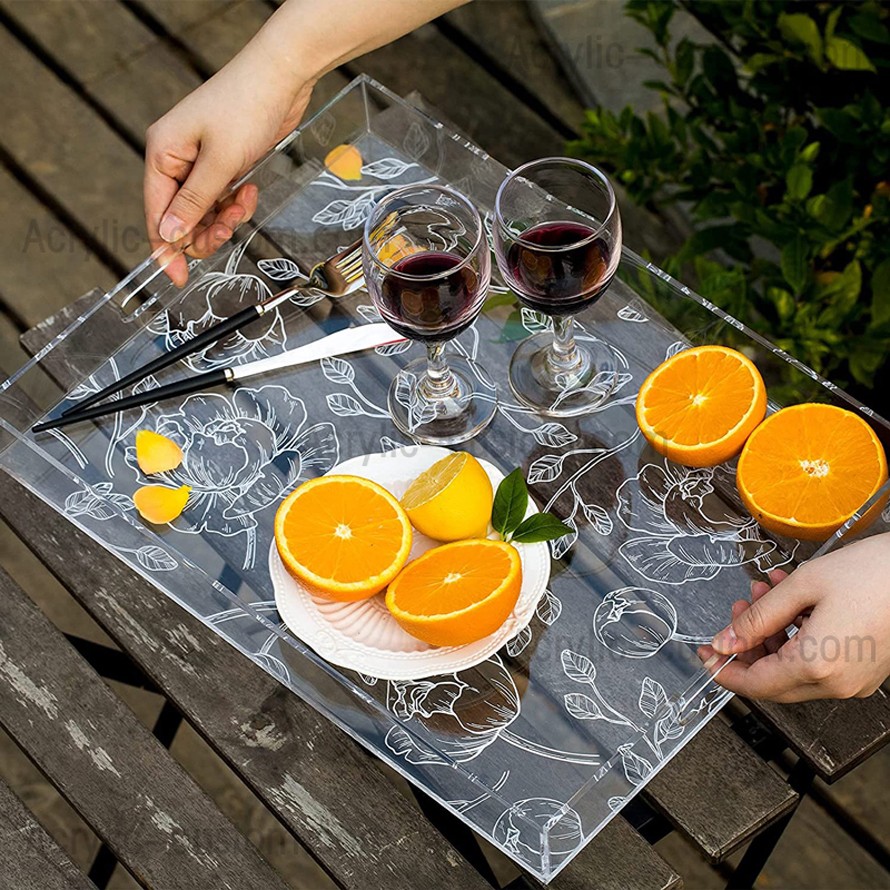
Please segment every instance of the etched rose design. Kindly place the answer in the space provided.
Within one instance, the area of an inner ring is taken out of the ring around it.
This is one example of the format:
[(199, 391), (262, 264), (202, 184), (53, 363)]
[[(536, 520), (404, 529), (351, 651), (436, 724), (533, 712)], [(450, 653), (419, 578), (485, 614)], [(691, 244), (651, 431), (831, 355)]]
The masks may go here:
[(476, 757), (499, 737), (502, 732), (518, 717), (520, 710), (519, 695), (511, 675), (498, 656), (494, 656), (474, 668), (451, 675), (420, 681), (389, 681), (387, 695), (387, 706), (406, 728), (396, 727), (387, 733), (386, 743), (389, 749), (410, 763), (434, 763), (465, 762)]
[(647, 658), (653, 656), (667, 643), (672, 640), (689, 643), (701, 644), (709, 641), (710, 637), (689, 636), (677, 633), (677, 614), (675, 608), (664, 595), (656, 591), (643, 588), (625, 588), (609, 592), (595, 611), (593, 621), (594, 635), (599, 642), (616, 654), (631, 658)]
[[(199, 277), (178, 302), (152, 323), (152, 329), (163, 335), (167, 350), (176, 347), (230, 316), (271, 296), (272, 292), (262, 279), (253, 274), (235, 274), (220, 271), (207, 273)], [(277, 310), (228, 335), (206, 350), (186, 360), (194, 369), (205, 370), (264, 357), (283, 349), (286, 336), (282, 320)], [(241, 255), (238, 250), (233, 255)]]
[[(204, 394), (188, 396), (176, 412), (159, 417), (154, 430), (180, 444), (184, 455), (182, 465), (160, 477), (171, 486), (189, 485), (192, 489), (187, 510), (175, 526), (180, 531), (198, 534), (205, 531), (224, 536), (249, 533), (248, 555), (244, 564), (253, 565), (253, 532), (257, 525), (255, 514), (275, 503), (299, 481), (328, 471), (339, 460), (339, 444), (333, 425), (326, 422), (305, 427), (307, 416), (304, 403), (279, 385), (267, 385), (258, 389), (240, 388), (231, 396)], [(126, 461), (138, 472), (134, 448), (127, 448)]]
[(498, 818), (493, 829), (493, 837), (507, 852), (523, 862), (535, 868), (541, 868), (544, 849), (548, 849), (551, 869), (575, 852), (583, 842), (583, 830), (578, 813), (564, 803), (546, 798), (530, 798), (518, 801)]
[(691, 581), (713, 579), (723, 568), (755, 562), (761, 570), (774, 566), (775, 542), (761, 539), (759, 527), (752, 518), (733, 515), (709, 496), (713, 494), (718, 481), (734, 489), (731, 473), (723, 468), (688, 468), (667, 462), (663, 465), (646, 464), (637, 476), (624, 481), (616, 492), (618, 519), (633, 533), (619, 548), (619, 552), (635, 570), (649, 580), (676, 586)]

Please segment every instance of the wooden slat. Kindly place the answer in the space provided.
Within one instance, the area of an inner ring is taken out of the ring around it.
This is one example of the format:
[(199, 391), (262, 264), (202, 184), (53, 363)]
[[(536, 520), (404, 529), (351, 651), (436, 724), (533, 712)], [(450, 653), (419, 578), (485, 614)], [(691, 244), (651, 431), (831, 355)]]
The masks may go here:
[(809, 764), (826, 782), (834, 782), (890, 741), (890, 695), (880, 689), (868, 699), (826, 700), (787, 705), (764, 702), (749, 702), (749, 707), (786, 739), (794, 751)]
[(529, 96), (546, 108), (548, 114), (558, 120), (565, 135), (578, 130), (584, 118), (584, 107), (534, 21), (527, 2), (515, 0), (500, 0), (500, 2), (471, 2), (447, 14), (441, 21), (446, 35), (456, 31), (461, 43), (471, 47), (479, 64), (487, 70), (496, 69), (527, 92)]
[(91, 0), (67, 0), (63, 3), (4, 0), (0, 6), (42, 49), (71, 74), (82, 90), (113, 115), (119, 125), (137, 142), (142, 142), (146, 127), (202, 82), (200, 75), (120, 3)]
[(110, 287), (117, 278), (111, 270), (94, 257), (86, 245), (4, 169), (0, 166), (0, 206), (7, 209), (0, 217), (0, 289), (4, 300), (22, 320), (32, 325), (66, 305), (93, 286)]
[(133, 266), (148, 253), (144, 239), (141, 190), (142, 160), (102, 119), (5, 29), (0, 29), (0, 53), (5, 69), (4, 87), (0, 94), (0, 117), (3, 121), (0, 145), (40, 187), (47, 192), (123, 266)]
[(0, 886), (13, 890), (38, 887), (42, 890), (95, 890), (94, 886), (39, 824), (31, 813), (5, 783), (0, 782)]
[(769, 824), (793, 808), (798, 797), (783, 778), (758, 757), (727, 725), (717, 718), (700, 731), (645, 788), (644, 793), (649, 802), (680, 830), (713, 862), (720, 861)]
[(192, 888), (211, 884), (236, 890), (250, 885), (284, 888), (285, 884), (154, 738), (4, 572), (0, 573), (0, 720), (6, 730), (106, 842), (133, 875), (142, 883), (161, 888)]

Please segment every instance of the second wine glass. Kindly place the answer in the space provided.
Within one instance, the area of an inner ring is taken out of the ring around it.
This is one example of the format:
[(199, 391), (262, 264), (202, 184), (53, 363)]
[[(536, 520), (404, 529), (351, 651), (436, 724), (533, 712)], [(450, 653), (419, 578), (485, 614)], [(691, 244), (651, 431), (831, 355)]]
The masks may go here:
[(366, 223), (363, 244), (363, 264), (368, 291), (383, 320), (405, 337), (426, 343), (427, 358), (409, 363), (396, 377), (389, 391), (388, 408), (396, 427), (416, 440), (431, 444), (449, 445), (467, 441), (483, 429), (494, 417), (497, 401), (495, 388), (485, 370), (465, 355), (445, 355), (445, 344), (471, 325), (480, 312), (490, 283), (491, 266), (490, 250), (479, 213), (467, 198), (451, 188), (433, 185), (410, 185), (393, 191), (376, 205)]
[(612, 349), (587, 332), (582, 343), (576, 342), (572, 316), (595, 303), (608, 287), (618, 267), (622, 244), (620, 215), (612, 186), (605, 174), (583, 161), (566, 158), (546, 158), (520, 166), (504, 180), (497, 192), (493, 233), (497, 262), (506, 283), (527, 307), (552, 317), (552, 331), (543, 331), (524, 340), (515, 351), (509, 370), (510, 386), (519, 400), (544, 415), (568, 416), (586, 413), (605, 402), (617, 382), (617, 370)]

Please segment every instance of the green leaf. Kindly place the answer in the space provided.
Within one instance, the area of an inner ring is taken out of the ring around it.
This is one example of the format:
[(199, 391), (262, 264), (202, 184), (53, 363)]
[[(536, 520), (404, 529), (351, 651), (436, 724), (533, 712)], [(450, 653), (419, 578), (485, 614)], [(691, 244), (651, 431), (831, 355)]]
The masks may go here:
[(793, 318), (796, 307), (796, 303), (791, 293), (784, 288), (774, 287), (768, 287), (766, 291), (766, 296), (774, 305), (780, 320), (787, 322)]
[(810, 55), (819, 65), (822, 61), (822, 41), (817, 24), (810, 16), (801, 13), (789, 14), (782, 13), (777, 20), (781, 34), (788, 40), (805, 45)]
[(817, 158), (820, 148), (820, 142), (816, 141), (809, 144), (800, 152), (800, 159), (807, 163), (812, 163)]
[(781, 258), (781, 268), (783, 277), (791, 287), (795, 295), (800, 294), (807, 282), (809, 269), (806, 244), (803, 238), (796, 236), (793, 240), (786, 244), (782, 251)]
[(881, 324), (890, 321), (890, 259), (886, 259), (875, 268), (872, 275), (871, 284), (872, 293), (871, 310), (873, 324)]
[(563, 523), (550, 513), (539, 513), (529, 517), (522, 522), (513, 534), (512, 541), (518, 543), (534, 543), (556, 539), (568, 534), (572, 533), (573, 529)]
[(804, 200), (810, 192), (813, 182), (813, 176), (812, 171), (806, 164), (800, 163), (796, 163), (791, 168), (786, 177), (787, 196), (793, 200)]
[(516, 468), (500, 482), (494, 498), (492, 512), (492, 527), (504, 537), (508, 536), (518, 528), (524, 519), (528, 504), (528, 494), (525, 480), (520, 468)]
[(839, 6), (829, 14), (826, 24), (825, 31), (825, 40), (830, 41), (833, 37), (838, 20), (843, 10), (842, 6)]
[(856, 45), (846, 39), (834, 36), (827, 42), (826, 53), (829, 60), (836, 68), (843, 70), (864, 70), (876, 72), (875, 67), (866, 54)]
[(689, 39), (684, 37), (679, 43), (676, 50), (675, 69), (675, 77), (678, 84), (685, 85), (692, 73), (694, 66), (695, 59), (694, 52), (694, 45)]

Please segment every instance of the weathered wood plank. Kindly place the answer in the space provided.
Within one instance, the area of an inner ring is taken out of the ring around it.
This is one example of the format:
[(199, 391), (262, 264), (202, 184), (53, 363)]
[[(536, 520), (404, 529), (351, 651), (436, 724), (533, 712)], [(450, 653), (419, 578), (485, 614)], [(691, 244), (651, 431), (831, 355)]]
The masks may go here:
[(116, 2), (98, 3), (94, 0), (68, 0), (64, 3), (34, 2), (30, 0), (3, 0), (0, 7), (58, 63), (71, 73), (82, 89), (113, 115), (134, 141), (142, 143), (145, 127), (202, 82), (202, 78), (187, 63), (122, 5)]
[(712, 861), (720, 861), (769, 824), (793, 808), (798, 796), (781, 776), (758, 757), (727, 725), (717, 718), (707, 725), (646, 787), (644, 793), (649, 802), (680, 830)]
[(5, 69), (4, 87), (0, 94), (0, 115), (4, 123), (0, 136), (0, 145), (42, 189), (51, 194), (58, 203), (115, 258), (125, 266), (133, 266), (146, 255), (141, 194), (142, 160), (98, 115), (45, 67), (6, 30), (0, 31), (0, 53)]
[(847, 773), (890, 741), (890, 695), (881, 689), (867, 699), (825, 700), (786, 705), (764, 702), (748, 702), (749, 707), (786, 739), (794, 751), (808, 763), (828, 783), (835, 781)]
[(0, 885), (9, 888), (40, 888), (44, 890), (94, 890), (94, 886), (72, 862), (66, 854), (39, 824), (31, 813), (5, 783), (0, 782)]
[(286, 886), (260, 855), (235, 829), (158, 742), (91, 669), (5, 573), (0, 571), (0, 716), (5, 729), (86, 819), (139, 881), (152, 887), (191, 888), (211, 883), (236, 890), (257, 884), (278, 888)]
[(33, 325), (66, 305), (94, 286), (110, 287), (117, 278), (110, 269), (99, 261), (76, 235), (55, 217), (25, 188), (4, 169), (0, 167), (0, 206), (7, 209), (0, 217), (0, 289), (4, 300), (26, 324)]
[(527, 3), (510, 0), (488, 1), (467, 3), (443, 17), (439, 23), (448, 36), (452, 30), (458, 34), (461, 42), (471, 47), (482, 67), (489, 71), (494, 68), (520, 86), (560, 122), (564, 135), (579, 129), (584, 117), (584, 107), (562, 68), (557, 61), (534, 21)]

